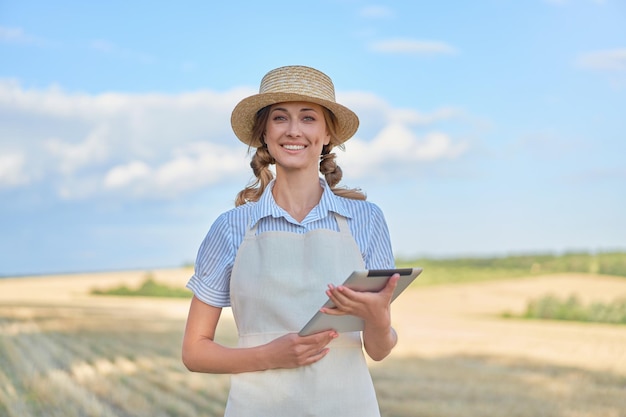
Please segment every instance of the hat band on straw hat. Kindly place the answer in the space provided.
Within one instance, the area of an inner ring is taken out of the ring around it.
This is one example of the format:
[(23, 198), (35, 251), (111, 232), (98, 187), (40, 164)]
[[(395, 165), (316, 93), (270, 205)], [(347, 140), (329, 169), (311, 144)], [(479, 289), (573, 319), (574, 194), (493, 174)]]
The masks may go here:
[(263, 108), (270, 105), (283, 102), (296, 101), (312, 102), (325, 107), (332, 112), (337, 120), (336, 133), (337, 144), (341, 144), (353, 136), (359, 125), (359, 120), (356, 114), (346, 107), (336, 102), (334, 86), (331, 79), (325, 74), (315, 69), (304, 66), (287, 66), (275, 69), (269, 72), (263, 77), (258, 94), (246, 98), (240, 101), (234, 109), (231, 116), (231, 124), (234, 132), (241, 141), (253, 147), (261, 146), (260, 138), (252, 138), (252, 132), (257, 112)]

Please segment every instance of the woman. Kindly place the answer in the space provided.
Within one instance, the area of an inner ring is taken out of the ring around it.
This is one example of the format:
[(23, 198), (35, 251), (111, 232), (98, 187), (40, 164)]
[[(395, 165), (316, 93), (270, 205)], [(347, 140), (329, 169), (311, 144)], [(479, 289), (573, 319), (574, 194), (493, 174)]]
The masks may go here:
[[(398, 277), (393, 276), (379, 293), (360, 293), (328, 282), (341, 282), (355, 269), (393, 269), (394, 263), (387, 227), (382, 212), (358, 191), (336, 187), (342, 176), (331, 149), (349, 139), (358, 129), (358, 117), (350, 110), (335, 102), (334, 87), (329, 77), (313, 68), (289, 65), (270, 71), (262, 80), (259, 93), (241, 101), (232, 112), (231, 123), (237, 137), (256, 151), (250, 163), (257, 180), (238, 194), (235, 208), (222, 214), (211, 227), (199, 250), (194, 274), (187, 285), (194, 292), (183, 341), (183, 362), (190, 371), (233, 374), (226, 410), (226, 416), (379, 416), (378, 404), (362, 349), (374, 360), (381, 360), (388, 355), (398, 339), (391, 325), (390, 302)], [(335, 302), (336, 308), (323, 310), (326, 314), (340, 315), (351, 314), (362, 318), (366, 324), (362, 332), (340, 333), (330, 330), (303, 337), (296, 334), (328, 298)], [(232, 306), (240, 340), (236, 348), (222, 346), (213, 340), (222, 308)], [(275, 165), (275, 178), (269, 167)]]

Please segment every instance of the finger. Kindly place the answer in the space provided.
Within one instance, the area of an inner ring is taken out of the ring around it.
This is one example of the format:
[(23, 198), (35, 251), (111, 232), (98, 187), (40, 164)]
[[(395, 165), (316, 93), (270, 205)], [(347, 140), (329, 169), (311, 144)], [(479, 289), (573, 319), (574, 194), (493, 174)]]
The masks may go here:
[(391, 296), (396, 288), (400, 279), (400, 275), (396, 273), (390, 277), (385, 286), (381, 292), (389, 294), (389, 296)]
[(327, 295), (333, 302), (337, 308), (341, 309), (349, 307), (352, 300), (353, 295), (351, 290), (346, 287), (340, 286), (331, 290), (327, 290)]
[(333, 330), (322, 332), (309, 336), (309, 338), (313, 339), (311, 345), (307, 348), (308, 354), (308, 360), (314, 362), (320, 359), (328, 353), (329, 349), (327, 346), (331, 341), (339, 336), (337, 332)]
[(324, 307), (320, 308), (320, 311), (325, 314), (332, 315), (342, 315), (347, 314), (343, 311), (345, 307), (342, 300), (336, 297), (334, 293), (329, 290), (326, 293), (333, 305), (332, 307)]
[(325, 348), (321, 350), (310, 356), (304, 361), (303, 365), (309, 365), (318, 361), (322, 359), (323, 357), (327, 355), (330, 350), (329, 348)]
[(319, 310), (323, 313), (332, 316), (341, 316), (349, 314), (349, 313), (337, 308), (330, 308), (324, 307)]
[(326, 294), (333, 305), (333, 307), (323, 307), (319, 310), (326, 314), (338, 316), (341, 315), (349, 314), (350, 309), (349, 300), (345, 295), (339, 292), (338, 288), (334, 287), (326, 291)]
[(337, 296), (337, 291), (338, 293), (337, 287), (335, 287), (331, 284), (329, 284), (327, 289), (325, 293), (326, 293), (327, 297), (332, 301), (336, 308), (340, 300)]
[(320, 344), (320, 347), (324, 346), (331, 342), (331, 341), (336, 338), (340, 336), (339, 335), (335, 330), (331, 330), (324, 332), (320, 333), (318, 338), (317, 339), (318, 344)]
[(329, 343), (340, 335), (334, 330), (327, 330), (310, 335), (306, 336), (301, 336), (304, 340), (306, 344), (311, 345), (317, 345), (320, 349)]

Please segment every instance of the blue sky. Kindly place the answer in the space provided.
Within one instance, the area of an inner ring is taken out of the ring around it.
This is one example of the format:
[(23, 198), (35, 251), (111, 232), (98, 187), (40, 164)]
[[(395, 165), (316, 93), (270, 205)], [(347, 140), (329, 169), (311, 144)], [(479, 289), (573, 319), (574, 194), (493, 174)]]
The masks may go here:
[(255, 92), (262, 76), (273, 67), (295, 64), (313, 66), (329, 74), (335, 83), (338, 100), (361, 116), (361, 128), (338, 156), (346, 186), (362, 188), (385, 212), (397, 256), (453, 256), (626, 249), (626, 3), (614, 0), (501, 0), (421, 2), (396, 1), (324, 0), (315, 2), (158, 2), (0, 1), (0, 275), (166, 267), (191, 262), (204, 235), (217, 215), (233, 206), (234, 196), (250, 179), (247, 150), (234, 136), (229, 125), (230, 111), (240, 99)]

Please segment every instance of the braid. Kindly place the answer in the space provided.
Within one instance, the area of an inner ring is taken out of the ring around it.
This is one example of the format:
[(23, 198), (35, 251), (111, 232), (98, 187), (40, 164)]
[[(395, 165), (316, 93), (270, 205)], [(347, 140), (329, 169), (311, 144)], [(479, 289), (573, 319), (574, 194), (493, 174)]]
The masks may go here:
[(366, 198), (365, 194), (358, 189), (350, 189), (343, 187), (336, 187), (341, 180), (343, 175), (342, 169), (336, 164), (336, 154), (330, 152), (332, 148), (332, 145), (324, 145), (320, 159), (320, 171), (324, 176), (326, 181), (330, 187), (334, 194), (342, 197), (359, 200), (365, 200)]
[(336, 163), (336, 154), (330, 152), (330, 145), (324, 145), (322, 152), (320, 164), (320, 171), (324, 176), (327, 182), (331, 188), (335, 187), (341, 180), (343, 174), (341, 169)]
[(259, 110), (256, 115), (252, 133), (252, 137), (258, 138), (263, 145), (257, 148), (255, 154), (250, 162), (250, 166), (256, 179), (238, 193), (234, 205), (239, 206), (251, 201), (258, 201), (266, 187), (274, 177), (273, 172), (269, 169), (269, 165), (275, 163), (274, 158), (270, 155), (263, 138), (264, 129), (269, 115), (269, 105)]
[(258, 147), (250, 163), (252, 169), (256, 179), (238, 193), (235, 203), (236, 206), (242, 205), (250, 201), (258, 201), (267, 186), (274, 177), (273, 172), (269, 169), (269, 165), (275, 163), (274, 159), (265, 146)]

